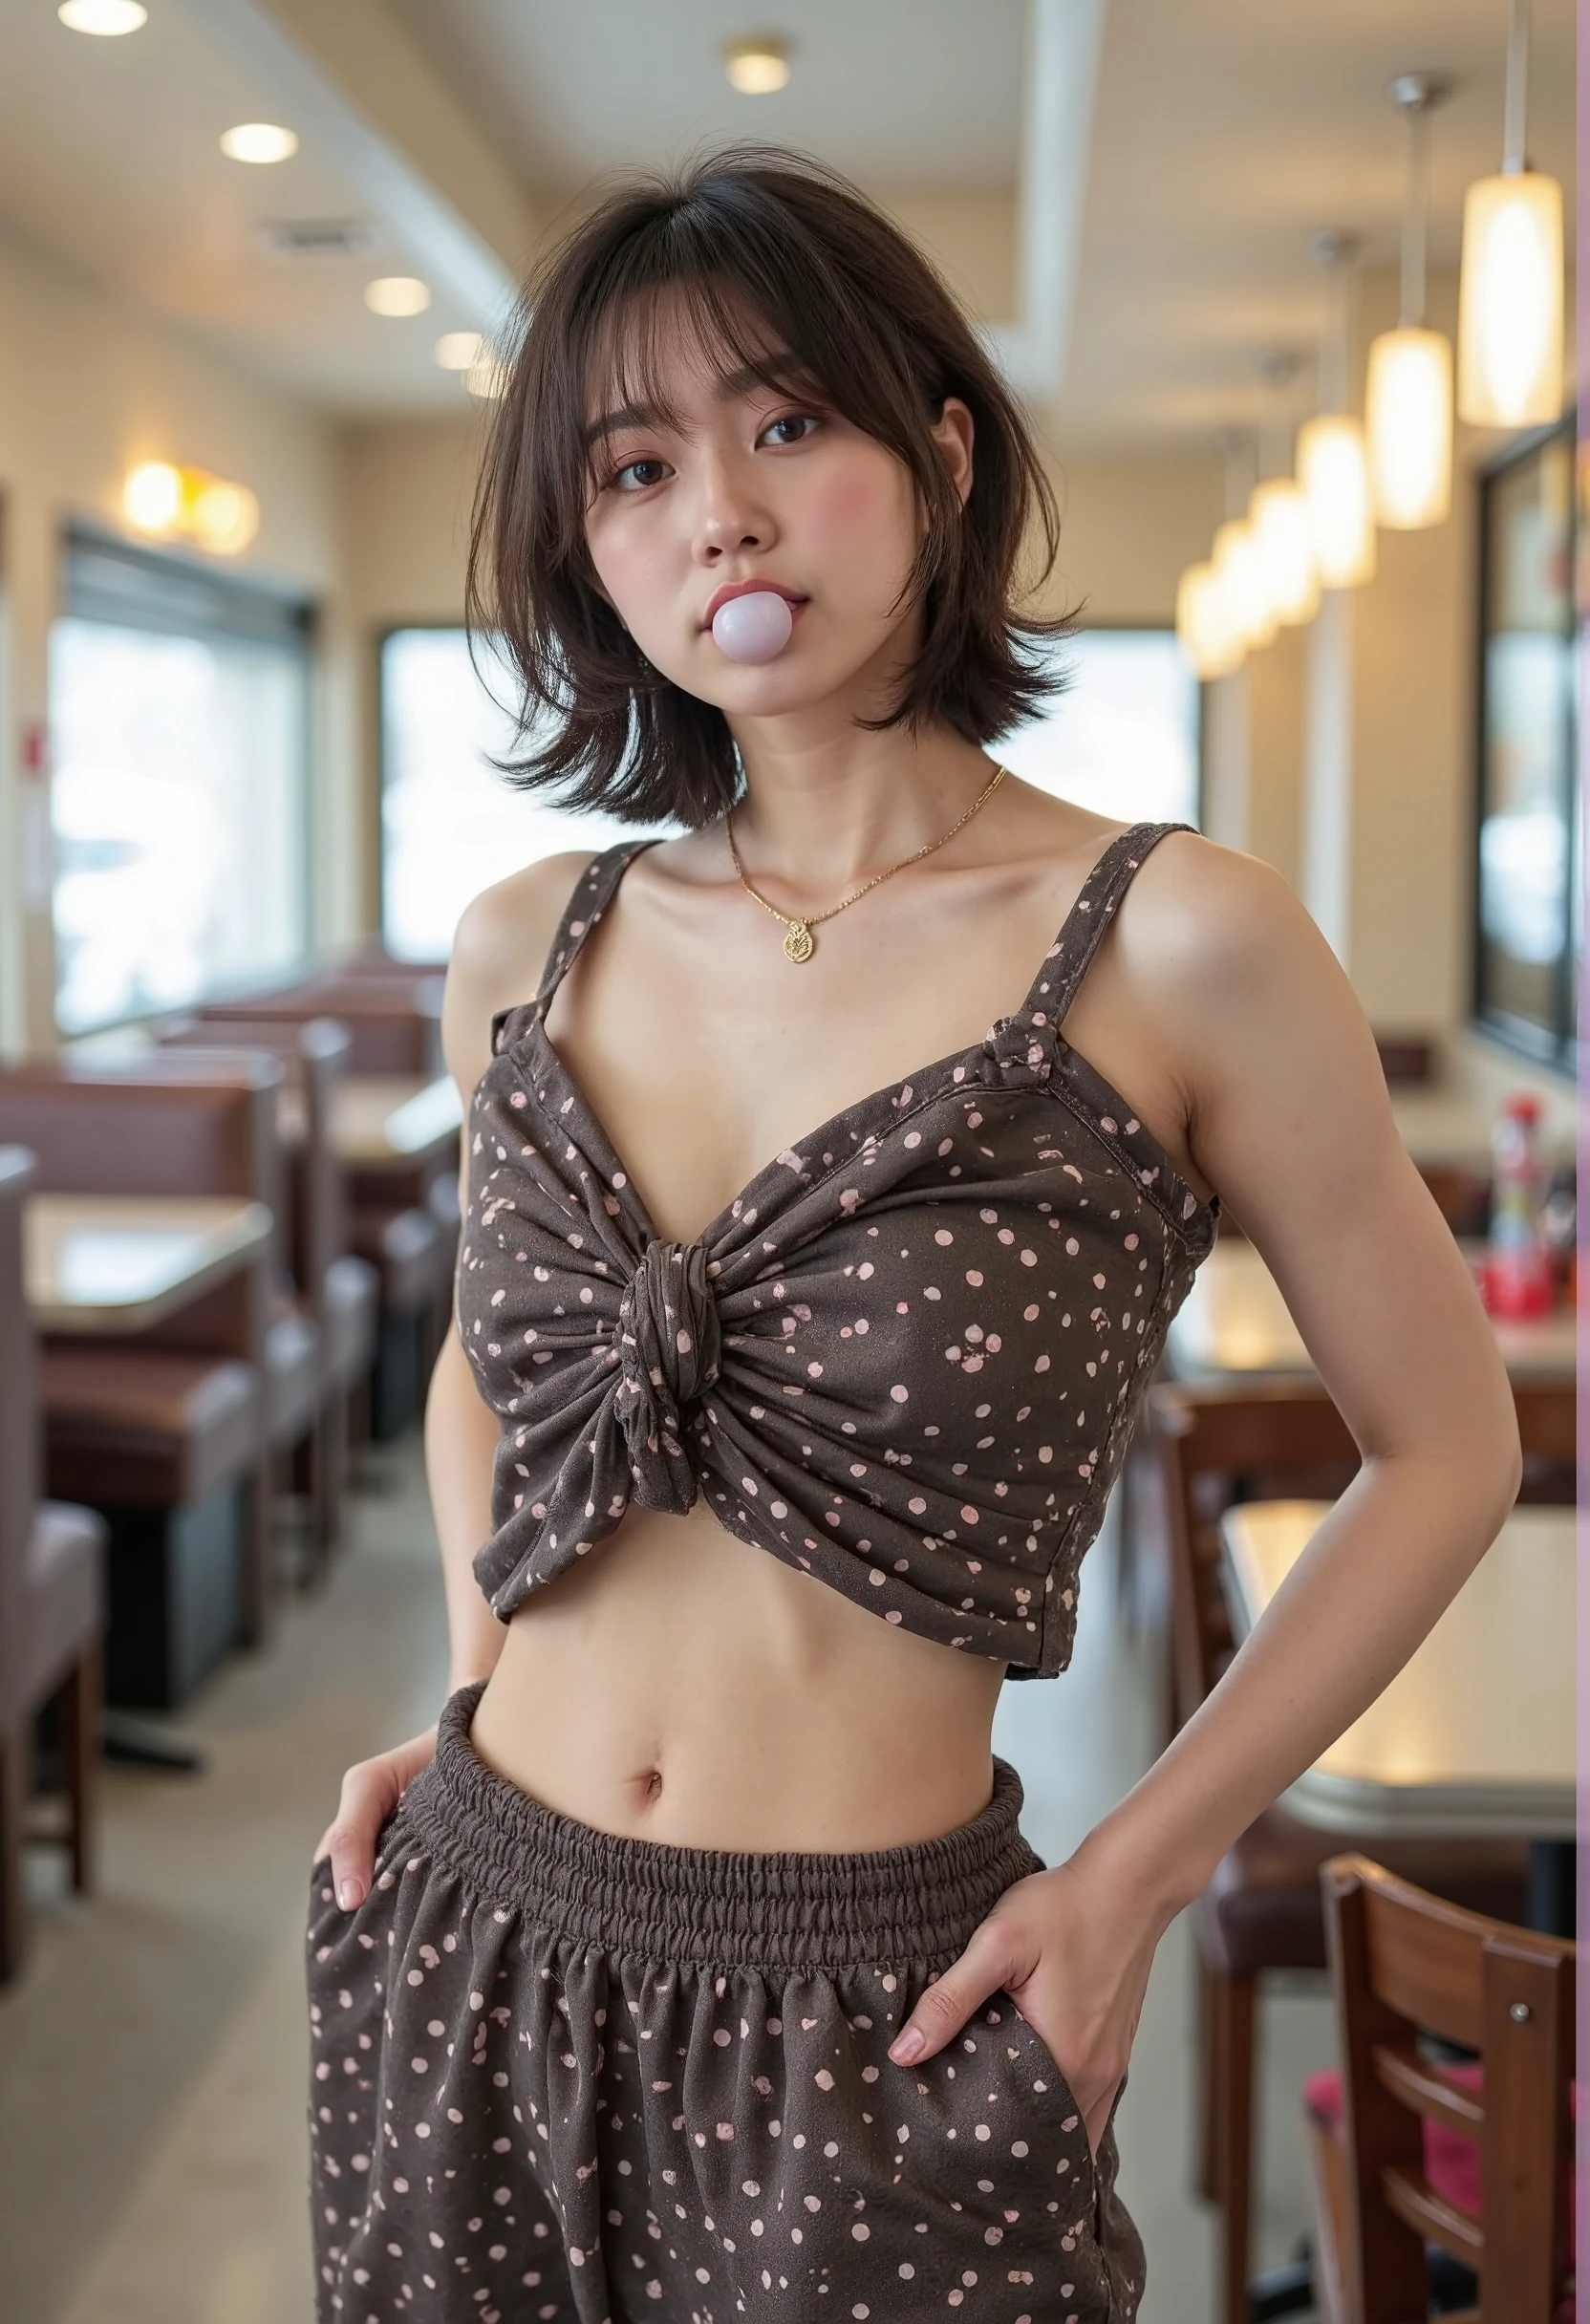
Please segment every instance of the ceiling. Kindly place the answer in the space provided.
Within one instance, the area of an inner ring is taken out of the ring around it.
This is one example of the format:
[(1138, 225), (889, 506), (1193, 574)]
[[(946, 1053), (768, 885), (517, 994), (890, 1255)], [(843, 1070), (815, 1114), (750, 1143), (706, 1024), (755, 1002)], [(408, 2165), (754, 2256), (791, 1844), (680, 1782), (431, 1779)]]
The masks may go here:
[[(1269, 349), (1314, 354), (1325, 325), (1323, 282), (1308, 249), (1313, 230), (1335, 226), (1359, 234), (1364, 263), (1392, 265), (1398, 256), (1406, 135), (1384, 91), (1392, 75), (1418, 68), (1450, 75), (1454, 92), (1430, 123), (1430, 265), (1457, 266), (1464, 186), (1500, 165), (1506, 0), (1334, 0), (1324, 8), (1254, 0), (1110, 0), (1093, 126), (1065, 382), (1055, 419), (1063, 440), (1213, 441), (1222, 425), (1254, 420), (1265, 406), (1258, 362)], [(1566, 183), (1571, 228), (1575, 155), (1574, 0), (1533, 0), (1530, 159)]]
[[(1432, 260), (1455, 261), (1463, 184), (1498, 161), (1506, 0), (320, 0), (358, 32), (335, 60), (314, 51), (290, 0), (151, 0), (146, 30), (120, 41), (66, 33), (50, 0), (0, 0), (0, 225), (310, 402), (345, 413), (460, 410), (463, 390), (431, 357), (440, 332), (487, 324), (525, 253), (471, 225), (384, 101), (398, 63), (421, 99), (423, 75), (544, 217), (603, 170), (666, 163), (701, 143), (759, 135), (807, 147), (877, 190), (936, 197), (1011, 190), (1012, 233), (1069, 283), (1064, 376), (1044, 413), (1062, 445), (1206, 446), (1260, 409), (1259, 358), (1267, 349), (1312, 354), (1322, 326), (1322, 290), (1307, 244), (1321, 225), (1356, 229), (1370, 264), (1395, 257), (1403, 138), (1383, 88), (1393, 73), (1418, 67), (1450, 73), (1458, 86), (1432, 127)], [(1574, 0), (1536, 0), (1531, 156), (1571, 184), (1574, 161)], [(1071, 112), (1034, 104), (1043, 52), (1032, 24), (1064, 25), (1103, 8), (1105, 28), (1090, 122), (1079, 74), (1057, 49), (1056, 87), (1072, 72)], [(764, 100), (736, 97), (719, 69), (722, 41), (771, 23), (791, 38), (795, 71), (787, 93)], [(337, 217), (367, 220), (373, 242), (364, 254), (284, 262), (260, 247), (264, 223)], [(299, 156), (273, 169), (226, 162), (215, 140), (232, 120), (287, 118), (303, 138)], [(437, 291), (429, 313), (399, 323), (370, 316), (359, 293), (373, 272), (421, 272)], [(1032, 154), (1031, 121), (1063, 120), (1069, 179), (1052, 150)]]
[[(602, 171), (675, 159), (698, 143), (754, 136), (811, 150), (861, 183), (879, 187), (1008, 186), (1017, 175), (1027, 0), (779, 0), (753, 8), (724, 0), (389, 0), (389, 5), (466, 98), (532, 191), (564, 198)], [(775, 28), (788, 38), (794, 71), (785, 91), (761, 98), (737, 95), (724, 78), (720, 56), (726, 40)]]
[[(323, 88), (284, 89), (298, 60), (272, 56), (267, 23), (264, 42), (240, 43), (227, 13), (152, 0), (146, 28), (124, 39), (70, 33), (56, 21), (54, 0), (0, 0), (0, 222), (36, 248), (217, 346), (267, 379), (317, 402), (355, 409), (458, 410), (468, 400), (457, 376), (440, 371), (431, 353), (440, 332), (477, 327), (478, 287), (466, 280), (451, 288), (433, 249), (420, 253), (425, 204), (403, 205), (401, 184), (382, 184), (383, 201), (371, 201), (370, 158), (355, 122)], [(359, 220), (369, 230), (369, 246), (357, 254), (284, 259), (261, 246), (260, 230), (277, 222)], [(264, 117), (300, 129), (301, 151), (282, 165), (256, 168), (226, 161), (217, 143), (226, 126)], [(377, 318), (363, 305), (363, 285), (374, 276), (414, 271), (438, 291), (427, 313), (401, 321)]]

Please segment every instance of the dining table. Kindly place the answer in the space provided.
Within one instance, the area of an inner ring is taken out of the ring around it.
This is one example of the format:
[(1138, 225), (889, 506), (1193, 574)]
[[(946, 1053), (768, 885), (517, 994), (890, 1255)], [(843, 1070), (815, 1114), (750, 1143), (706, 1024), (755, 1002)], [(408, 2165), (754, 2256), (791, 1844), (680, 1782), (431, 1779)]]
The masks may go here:
[[(1569, 1508), (1520, 1505), (1411, 1657), (1369, 1708), (1282, 1794), (1283, 1806), (1321, 1829), (1396, 1840), (1415, 1837), (1519, 1838), (1530, 1843), (1530, 1924), (1560, 1934), (1574, 1932), (1574, 1840), (1577, 1828), (1575, 1679), (1576, 1512)], [(1279, 1590), (1332, 1504), (1295, 1499), (1238, 1502), (1221, 1517), (1222, 1580), (1235, 1635), (1244, 1639)]]
[(270, 1237), (273, 1218), (267, 1204), (246, 1198), (144, 1194), (33, 1193), (24, 1202), (24, 1289), (35, 1326), (42, 1334), (98, 1335), (140, 1334), (249, 1264)]
[[(1236, 1237), (1221, 1237), (1206, 1258), (1168, 1332), (1165, 1355), (1169, 1376), (1186, 1385), (1206, 1387), (1237, 1380), (1315, 1378), (1314, 1366), (1276, 1280), (1254, 1245)], [(1511, 1377), (1517, 1381), (1572, 1382), (1576, 1365), (1576, 1310), (1563, 1306), (1536, 1319), (1518, 1321), (1491, 1317), (1492, 1326)], [(1459, 1245), (1473, 1271), (1485, 1250), (1484, 1243), (1466, 1240)]]

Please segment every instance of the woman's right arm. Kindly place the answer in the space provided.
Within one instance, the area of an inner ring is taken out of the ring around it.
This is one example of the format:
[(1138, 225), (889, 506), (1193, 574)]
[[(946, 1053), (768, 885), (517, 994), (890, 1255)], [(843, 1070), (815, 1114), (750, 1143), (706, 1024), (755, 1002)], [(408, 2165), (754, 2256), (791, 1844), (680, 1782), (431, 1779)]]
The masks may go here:
[[(491, 1475), (501, 1422), (480, 1395), (453, 1317), (431, 1378), (423, 1418), (426, 1476), (441, 1558), (449, 1630), (449, 1691), (490, 1675), (505, 1635), (473, 1576), (473, 1556), (491, 1534)], [(474, 1089), (490, 1060), (490, 1021), (496, 1010), (528, 999), (570, 889), (591, 857), (564, 855), (535, 864), (477, 896), (460, 919), (448, 969), (442, 1008), (442, 1046), (467, 1121)], [(369, 1892), (379, 1831), (408, 1784), (435, 1754), (435, 1725), (421, 1733), (346, 1771), (335, 1818), (319, 1841), (315, 1861), (330, 1856), (334, 1894), (345, 1910), (355, 1909)], [(461, 1203), (467, 1217), (468, 1128), (461, 1153)]]

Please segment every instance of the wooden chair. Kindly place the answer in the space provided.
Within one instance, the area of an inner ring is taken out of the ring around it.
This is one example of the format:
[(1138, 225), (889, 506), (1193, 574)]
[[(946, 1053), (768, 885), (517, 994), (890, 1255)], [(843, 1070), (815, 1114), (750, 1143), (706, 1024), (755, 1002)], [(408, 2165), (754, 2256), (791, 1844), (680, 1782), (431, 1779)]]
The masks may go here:
[[(1253, 2162), (1256, 2008), (1259, 1979), (1269, 1972), (1326, 1967), (1320, 1866), (1343, 1847), (1343, 1836), (1316, 1829), (1278, 1805), (1266, 1811), (1223, 1859), (1193, 1913), (1199, 1963), (1199, 2184), (1221, 2209), (1221, 2324), (1247, 2324)], [(1149, 1393), (1149, 1423), (1160, 1453), (1171, 1569), (1172, 1681), (1177, 1725), (1189, 1719), (1228, 1667), (1235, 1646), (1223, 1588), (1218, 1516), (1236, 1497), (1336, 1497), (1357, 1471), (1359, 1455), (1349, 1431), (1321, 1388), (1299, 1383), (1205, 1389), (1156, 1385)], [(1415, 1840), (1383, 1850), (1395, 1870), (1417, 1884), (1504, 1920), (1522, 1917), (1528, 1883), (1528, 1850), (1522, 1842)], [(1518, 1390), (1520, 1429), (1527, 1444), (1558, 1448), (1572, 1418), (1572, 1390)]]
[(23, 1148), (0, 1146), (0, 1983), (15, 1974), (25, 1956), (28, 1933), (22, 1856), (32, 1768), (32, 1738), (34, 1716), (54, 1697), (60, 1698), (72, 1883), (80, 1894), (91, 1889), (101, 1689), (100, 1639), (103, 1625), (106, 1528), (90, 1509), (38, 1499), (42, 1466), (34, 1335), (25, 1293), (23, 1208), (36, 1174), (33, 1156)]
[[(1321, 1872), (1342, 2070), (1311, 2081), (1307, 2118), (1319, 2216), (1316, 2293), (1327, 2324), (1415, 2324), (1427, 2314), (1427, 2244), (1440, 2248), (1479, 2276), (1481, 2303), (1466, 2312), (1471, 2324), (1562, 2324), (1572, 2317), (1575, 2000), (1575, 1945), (1450, 1905), (1358, 1854), (1331, 1859)], [(1451, 2069), (1432, 2060), (1422, 2034), (1478, 2053), (1477, 2065)]]

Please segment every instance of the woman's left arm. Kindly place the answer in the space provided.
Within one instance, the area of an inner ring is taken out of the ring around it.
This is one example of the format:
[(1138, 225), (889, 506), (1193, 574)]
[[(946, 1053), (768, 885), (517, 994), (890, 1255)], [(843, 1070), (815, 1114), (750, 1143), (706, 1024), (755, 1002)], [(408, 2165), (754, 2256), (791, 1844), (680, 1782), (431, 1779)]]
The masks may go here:
[(1173, 834), (1146, 862), (1116, 928), (1116, 988), (1153, 1027), (1168, 1083), (1179, 1087), (1190, 1151), (1276, 1276), (1321, 1379), (1358, 1443), (1363, 1464), (1209, 1697), (1146, 1775), (1063, 1865), (1013, 1886), (951, 1969), (926, 1990), (890, 2054), (901, 2065), (936, 2052), (995, 1990), (1007, 1989), (1065, 2070), (1095, 2143), (1126, 2067), (1157, 1940), (1243, 1831), (1367, 1707), (1407, 1659), (1494, 1539), (1518, 1489), (1519, 1445), (1510, 1384), (1462, 1255), (1398, 1138), (1373, 1039), (1343, 972), (1292, 891), (1257, 860)]

